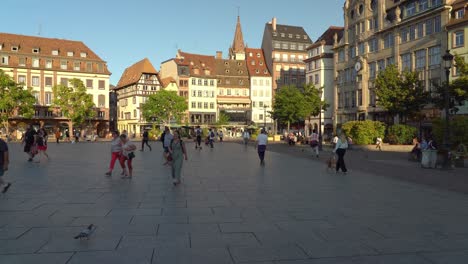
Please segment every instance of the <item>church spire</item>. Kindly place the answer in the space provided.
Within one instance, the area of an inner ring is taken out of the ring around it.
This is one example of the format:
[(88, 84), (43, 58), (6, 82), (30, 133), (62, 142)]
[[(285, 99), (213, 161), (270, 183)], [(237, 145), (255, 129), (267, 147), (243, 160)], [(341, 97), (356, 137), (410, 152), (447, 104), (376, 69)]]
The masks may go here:
[(246, 59), (245, 58), (245, 46), (243, 38), (240, 21), (240, 16), (238, 16), (237, 19), (237, 23), (234, 38), (233, 43), (230, 50), (230, 55), (231, 59), (242, 60)]

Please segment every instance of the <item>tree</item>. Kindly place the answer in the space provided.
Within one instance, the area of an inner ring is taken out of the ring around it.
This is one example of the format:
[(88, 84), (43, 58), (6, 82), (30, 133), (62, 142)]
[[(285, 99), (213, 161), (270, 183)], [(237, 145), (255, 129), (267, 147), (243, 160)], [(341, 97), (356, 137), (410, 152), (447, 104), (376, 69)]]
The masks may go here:
[(220, 111), (218, 118), (218, 120), (215, 124), (216, 126), (220, 126), (227, 125), (230, 119), (228, 115), (223, 111)]
[(411, 72), (407, 70), (400, 72), (395, 65), (390, 65), (383, 71), (381, 71), (375, 81), (376, 95), (378, 99), (377, 104), (387, 110), (393, 117), (398, 116), (400, 121), (406, 120), (405, 118), (414, 116), (416, 114), (428, 103), (429, 93), (424, 91), (424, 85), (419, 79), (419, 72)]
[(297, 87), (293, 86), (285, 86), (280, 88), (275, 95), (273, 106), (273, 111), (271, 111), (272, 117), (282, 123), (286, 123), (289, 132), (290, 127), (290, 123), (299, 121), (303, 119), (311, 113), (311, 109), (308, 101), (303, 94)]
[(86, 88), (81, 80), (75, 78), (68, 81), (71, 86), (60, 85), (56, 85), (52, 88), (54, 97), (51, 105), (50, 109), (59, 108), (65, 118), (67, 118), (69, 122), (69, 129), (70, 133), (73, 133), (73, 124), (81, 125), (84, 121), (91, 118), (95, 116), (96, 113), (94, 109), (94, 105), (92, 95), (88, 94)]
[(304, 87), (304, 89), (303, 94), (306, 101), (306, 107), (309, 109), (305, 110), (312, 116), (316, 116), (320, 114), (320, 110), (326, 110), (328, 107), (330, 105), (323, 100), (321, 100), (321, 93), (323, 93), (323, 88), (316, 88), (313, 84), (309, 84)]
[(161, 90), (154, 94), (149, 96), (147, 102), (142, 105), (142, 113), (144, 118), (148, 121), (152, 120), (153, 118), (160, 122), (167, 124), (174, 118), (178, 121), (180, 121), (184, 113), (187, 109), (187, 104), (186, 99), (178, 95), (176, 91)]
[(22, 85), (15, 83), (13, 79), (8, 75), (4, 73), (4, 71), (0, 70), (0, 120), (6, 129), (9, 134), (9, 126), (8, 119), (16, 113), (17, 116), (21, 116), (25, 118), (31, 118), (34, 114), (34, 105), (36, 100), (32, 92), (32, 88), (24, 88)]

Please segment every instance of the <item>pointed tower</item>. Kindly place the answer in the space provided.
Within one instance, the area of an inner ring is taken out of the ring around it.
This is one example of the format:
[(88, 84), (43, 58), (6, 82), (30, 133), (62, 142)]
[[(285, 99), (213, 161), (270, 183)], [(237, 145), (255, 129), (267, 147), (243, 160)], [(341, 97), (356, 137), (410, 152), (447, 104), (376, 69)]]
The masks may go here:
[(229, 55), (230, 59), (235, 60), (245, 60), (245, 48), (242, 31), (241, 29), (240, 18), (238, 15), (237, 19), (237, 23), (234, 38), (233, 43), (229, 51)]

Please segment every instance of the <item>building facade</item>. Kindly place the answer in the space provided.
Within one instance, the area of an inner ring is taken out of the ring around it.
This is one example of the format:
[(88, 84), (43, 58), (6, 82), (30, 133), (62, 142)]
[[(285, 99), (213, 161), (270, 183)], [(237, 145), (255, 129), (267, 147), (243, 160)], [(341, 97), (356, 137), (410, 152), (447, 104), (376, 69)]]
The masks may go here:
[(257, 126), (266, 128), (269, 131), (273, 129), (274, 122), (269, 112), (272, 111), (272, 78), (265, 61), (265, 57), (262, 49), (246, 48), (246, 62), (250, 79), (250, 89), (251, 111), (251, 121), (258, 125)]
[(311, 116), (305, 119), (305, 135), (309, 136), (313, 130), (319, 131), (319, 125), (325, 139), (329, 139), (333, 133), (333, 109), (335, 108), (334, 89), (334, 62), (333, 47), (336, 37), (337, 40), (341, 39), (343, 32), (343, 27), (338, 27), (332, 26), (327, 29), (317, 40), (314, 44), (310, 45), (306, 49), (308, 53), (308, 58), (304, 61), (306, 65), (306, 83), (314, 85), (317, 88), (322, 90), (321, 97), (328, 105), (327, 109), (318, 116)]
[(117, 127), (120, 132), (126, 130), (129, 136), (139, 136), (143, 133), (144, 129), (148, 129), (152, 128), (152, 122), (143, 118), (141, 105), (145, 103), (150, 95), (157, 93), (162, 87), (159, 75), (158, 73), (149, 60), (146, 58), (126, 68), (114, 90), (117, 96), (117, 112), (118, 118)]
[(75, 78), (81, 80), (87, 88), (87, 92), (92, 95), (96, 113), (95, 117), (87, 121), (82, 127), (76, 128), (81, 129), (89, 133), (96, 133), (102, 137), (108, 132), (109, 120), (109, 85), (110, 73), (105, 62), (81, 41), (77, 41), (2, 33), (0, 33), (0, 68), (13, 78), (15, 82), (32, 88), (36, 99), (35, 116), (28, 120), (17, 116), (11, 117), (9, 121), (11, 133), (19, 135), (29, 123), (44, 127), (51, 133), (57, 129), (64, 131), (71, 125), (67, 119), (62, 116), (60, 109), (50, 109), (53, 97), (52, 87), (60, 84), (69, 86), (69, 80)]
[[(467, 64), (468, 62), (468, 2), (465, 0), (457, 0), (452, 4), (452, 8), (450, 12), (450, 20), (446, 27), (448, 35), (448, 47), (452, 55), (456, 55), (462, 57)], [(456, 114), (468, 115), (468, 103), (466, 100), (463, 105), (458, 107), (459, 110)], [(450, 78), (451, 81), (459, 77), (459, 72), (455, 64), (455, 67), (451, 69), (451, 73)]]
[[(384, 70), (388, 65), (393, 64), (400, 70), (406, 69), (419, 72), (421, 81), (423, 81), (427, 91), (432, 91), (434, 83), (444, 82), (444, 70), (441, 64), (441, 58), (447, 47), (447, 34), (444, 29), (448, 22), (451, 0), (404, 0), (400, 1), (386, 0), (381, 1), (373, 0), (346, 0), (344, 6), (344, 31), (342, 39), (334, 43), (335, 65), (335, 124), (341, 124), (353, 120), (386, 120), (386, 112), (377, 105), (374, 87), (374, 81), (380, 71)], [(428, 120), (439, 114), (437, 109), (428, 109), (423, 112)]]
[(273, 91), (285, 85), (294, 85), (298, 87), (305, 84), (305, 67), (304, 60), (307, 59), (307, 54), (306, 47), (310, 46), (312, 42), (303, 28), (295, 26), (277, 24), (277, 19), (273, 18), (271, 22), (267, 23), (265, 26), (262, 43), (262, 48), (264, 52), (266, 62), (273, 79)]

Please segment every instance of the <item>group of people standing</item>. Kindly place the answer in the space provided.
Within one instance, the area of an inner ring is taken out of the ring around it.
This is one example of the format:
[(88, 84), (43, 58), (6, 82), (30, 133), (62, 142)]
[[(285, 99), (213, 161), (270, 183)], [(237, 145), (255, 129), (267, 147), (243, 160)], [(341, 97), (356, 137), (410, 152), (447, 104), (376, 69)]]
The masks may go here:
[(23, 136), (22, 141), (24, 145), (24, 152), (29, 155), (28, 161), (31, 162), (34, 160), (35, 156), (39, 155), (39, 159), (35, 161), (39, 163), (42, 159), (42, 156), (45, 156), (49, 161), (50, 157), (47, 153), (47, 142), (48, 134), (44, 128), (40, 128), (37, 132), (32, 125), (31, 125)]

